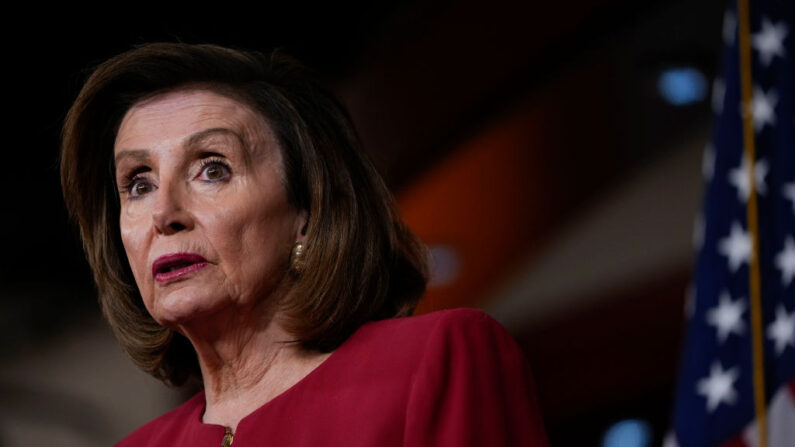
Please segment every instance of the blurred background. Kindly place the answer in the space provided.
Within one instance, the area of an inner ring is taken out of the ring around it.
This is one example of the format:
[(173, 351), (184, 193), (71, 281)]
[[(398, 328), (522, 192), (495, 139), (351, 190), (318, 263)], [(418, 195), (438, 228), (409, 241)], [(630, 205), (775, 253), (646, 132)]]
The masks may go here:
[(0, 446), (106, 446), (185, 399), (187, 391), (169, 389), (135, 369), (118, 347), (100, 318), (94, 287), (74, 226), (69, 223), (61, 199), (57, 165), (60, 127), (67, 110), (94, 65), (136, 44), (154, 41), (206, 42), (264, 51), (279, 46), (322, 75), (349, 108), (363, 140), (393, 190), (407, 224), (431, 247), (435, 266), (429, 291), (418, 312), (465, 306), (484, 308), (517, 338), (534, 370), (542, 412), (552, 445), (598, 445), (621, 430), (640, 431), (653, 445), (661, 444), (669, 424), (692, 260), (692, 228), (701, 198), (701, 158), (711, 123), (710, 83), (718, 67), (724, 1), (667, 1), (572, 0), (565, 2), (460, 1), (284, 2), (263, 5), (257, 10), (226, 5), (207, 11), (135, 7), (123, 12), (66, 10), (7, 17), (18, 29), (3, 28), (6, 125), (5, 138), (6, 178), (1, 225), (5, 248), (0, 271)]

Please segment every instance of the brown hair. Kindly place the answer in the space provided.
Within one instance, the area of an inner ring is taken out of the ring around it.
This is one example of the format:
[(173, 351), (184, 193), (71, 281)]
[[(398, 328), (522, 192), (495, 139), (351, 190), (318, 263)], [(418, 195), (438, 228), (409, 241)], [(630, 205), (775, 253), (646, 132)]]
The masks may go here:
[(277, 136), (283, 155), (287, 195), (291, 204), (309, 214), (301, 274), (292, 276), (292, 287), (283, 305), (289, 318), (289, 330), (306, 349), (325, 351), (333, 350), (366, 321), (409, 315), (424, 291), (427, 273), (425, 248), (397, 216), (390, 192), (361, 148), (347, 112), (299, 63), (277, 52), (267, 55), (208, 45), (157, 43), (136, 47), (101, 64), (88, 79), (68, 113), (64, 126), (61, 159), (62, 188), (66, 204), (79, 226), (85, 252), (93, 270), (103, 312), (119, 342), (137, 365), (161, 380), (177, 385), (192, 377), (201, 377), (195, 353), (185, 337), (159, 325), (146, 311), (127, 262), (119, 231), (119, 202), (114, 180), (113, 145), (121, 120), (132, 105), (152, 95), (197, 83), (249, 104), (267, 119)]

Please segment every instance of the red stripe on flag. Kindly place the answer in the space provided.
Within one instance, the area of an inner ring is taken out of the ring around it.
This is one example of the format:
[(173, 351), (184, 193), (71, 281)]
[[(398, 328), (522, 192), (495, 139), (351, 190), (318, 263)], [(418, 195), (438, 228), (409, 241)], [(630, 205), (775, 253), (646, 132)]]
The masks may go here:
[(721, 447), (750, 447), (746, 443), (742, 435), (738, 435), (721, 445)]

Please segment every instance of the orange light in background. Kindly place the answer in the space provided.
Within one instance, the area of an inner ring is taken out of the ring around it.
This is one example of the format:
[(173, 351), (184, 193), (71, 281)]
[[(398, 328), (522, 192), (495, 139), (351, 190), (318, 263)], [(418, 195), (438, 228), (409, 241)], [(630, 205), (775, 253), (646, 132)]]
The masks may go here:
[(443, 266), (446, 280), (435, 286), (433, 279), (417, 314), (445, 308), (479, 305), (485, 292), (499, 279), (526, 253), (533, 236), (545, 223), (545, 168), (539, 157), (542, 131), (534, 125), (535, 120), (531, 113), (520, 113), (494, 125), (461, 146), (398, 196), (402, 215), (411, 229), (428, 245), (440, 249), (446, 259), (439, 261), (457, 263), (453, 266)]
[(611, 129), (616, 126), (611, 112), (610, 63), (603, 61), (590, 70), (578, 71), (556, 80), (541, 91), (519, 96), (513, 106), (490, 121), (409, 186), (397, 194), (400, 210), (409, 227), (429, 246), (438, 246), (454, 257), (456, 277), (452, 281), (429, 288), (416, 313), (461, 306), (481, 306), (488, 293), (517, 271), (520, 263), (529, 259), (555, 231), (555, 227), (572, 218), (572, 211), (584, 205), (610, 183), (620, 177), (622, 166), (614, 156), (618, 150), (609, 143)]

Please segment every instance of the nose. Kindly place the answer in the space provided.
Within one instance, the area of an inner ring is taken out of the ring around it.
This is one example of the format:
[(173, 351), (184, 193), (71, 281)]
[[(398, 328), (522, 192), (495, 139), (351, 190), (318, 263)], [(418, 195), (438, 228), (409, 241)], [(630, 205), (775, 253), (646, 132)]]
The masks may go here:
[(184, 190), (177, 185), (173, 184), (161, 184), (156, 193), (156, 197), (152, 215), (153, 225), (157, 234), (169, 235), (188, 230), (193, 228), (193, 217), (186, 208), (186, 198)]

